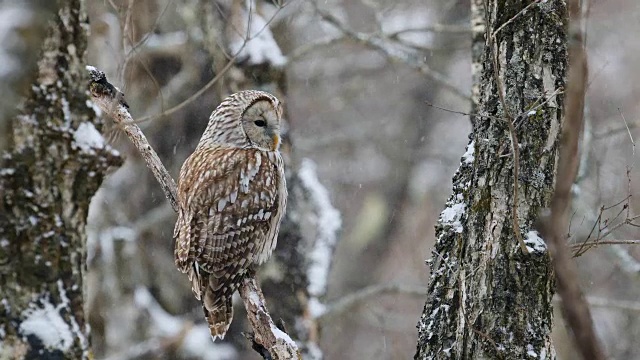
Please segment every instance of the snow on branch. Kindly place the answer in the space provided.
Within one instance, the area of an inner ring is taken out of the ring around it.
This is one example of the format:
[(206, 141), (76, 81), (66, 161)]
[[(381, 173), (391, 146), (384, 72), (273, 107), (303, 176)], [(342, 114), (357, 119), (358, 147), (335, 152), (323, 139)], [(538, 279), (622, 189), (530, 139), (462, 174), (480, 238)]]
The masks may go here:
[[(105, 74), (94, 67), (87, 66), (90, 76), (89, 90), (93, 102), (119, 126), (120, 125), (139, 151), (161, 186), (174, 211), (178, 211), (176, 183), (170, 175), (151, 146), (139, 127), (134, 123), (131, 115), (128, 110), (128, 106), (124, 100), (124, 94), (107, 81)], [(276, 326), (269, 315), (265, 304), (264, 297), (254, 278), (248, 278), (241, 285), (239, 290), (247, 310), (249, 319), (254, 331), (254, 348), (258, 345), (266, 349), (274, 360), (283, 359), (300, 358), (299, 351), (296, 344), (290, 339), (288, 335)], [(290, 357), (282, 357), (281, 354), (290, 354)]]
[(309, 159), (303, 159), (299, 171), (298, 175), (304, 187), (308, 192), (316, 214), (317, 236), (314, 245), (308, 258), (310, 262), (307, 272), (309, 283), (308, 289), (309, 294), (315, 297), (324, 295), (326, 291), (326, 285), (333, 255), (333, 251), (337, 241), (337, 235), (342, 225), (340, 213), (331, 203), (329, 193), (325, 187), (319, 181), (317, 176), (315, 163)]
[(254, 331), (252, 342), (260, 344), (265, 349), (266, 349), (274, 360), (281, 359), (302, 359), (296, 344), (287, 333), (275, 325), (265, 305), (265, 300), (262, 292), (258, 286), (254, 278), (248, 277), (243, 282), (239, 290), (247, 311), (249, 320)]
[(298, 172), (298, 177), (309, 198), (309, 202), (313, 208), (316, 236), (312, 241), (309, 253), (307, 257), (307, 274), (308, 284), (307, 289), (309, 296), (306, 306), (306, 310), (302, 322), (307, 328), (309, 335), (306, 344), (306, 356), (310, 359), (322, 359), (322, 353), (318, 345), (319, 341), (318, 320), (325, 312), (327, 306), (319, 299), (326, 294), (327, 282), (333, 258), (334, 251), (338, 238), (338, 233), (342, 226), (341, 213), (332, 205), (328, 190), (318, 180), (315, 162), (309, 159), (303, 159)]

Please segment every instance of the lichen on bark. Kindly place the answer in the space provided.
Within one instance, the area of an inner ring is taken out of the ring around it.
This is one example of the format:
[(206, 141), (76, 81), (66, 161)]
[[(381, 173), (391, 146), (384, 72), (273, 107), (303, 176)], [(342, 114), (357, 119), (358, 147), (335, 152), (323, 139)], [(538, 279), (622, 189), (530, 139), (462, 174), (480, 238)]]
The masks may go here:
[(59, 0), (57, 4), (58, 12), (51, 22), (38, 65), (38, 77), (13, 123), (13, 149), (3, 155), (0, 176), (0, 306), (0, 359), (42, 358), (81, 359), (90, 357), (89, 332), (83, 307), (85, 262), (86, 220), (90, 200), (102, 182), (108, 168), (122, 164), (119, 155), (105, 143), (99, 132), (102, 125), (88, 100), (86, 88), (87, 78), (84, 63), (88, 24), (81, 0)]
[[(473, 161), (463, 161), (453, 180), (453, 192), (436, 228), (437, 241), (431, 262), (432, 273), (427, 301), (418, 325), (419, 333), (416, 359), (523, 359), (527, 358), (554, 359), (555, 353), (550, 339), (553, 313), (551, 299), (554, 292), (554, 278), (547, 251), (533, 251), (526, 255), (519, 250), (515, 232), (525, 238), (528, 233), (535, 230), (536, 221), (542, 211), (549, 206), (553, 189), (558, 152), (558, 139), (563, 117), (563, 97), (559, 90), (565, 87), (567, 65), (566, 6), (564, 1), (558, 0), (537, 3), (522, 12), (531, 3), (517, 0), (476, 0), (472, 5), (474, 82), (474, 112), (483, 116), (472, 116), (473, 128), (470, 140), (474, 147)], [(514, 160), (504, 105), (513, 118), (519, 145), (517, 217), (519, 228), (514, 230), (512, 218)], [(450, 218), (451, 208), (464, 209), (456, 214), (459, 225), (453, 226)], [(504, 89), (504, 104), (499, 98), (495, 70)], [(498, 68), (494, 69), (493, 52), (496, 48)], [(495, 32), (495, 47), (489, 40)]]

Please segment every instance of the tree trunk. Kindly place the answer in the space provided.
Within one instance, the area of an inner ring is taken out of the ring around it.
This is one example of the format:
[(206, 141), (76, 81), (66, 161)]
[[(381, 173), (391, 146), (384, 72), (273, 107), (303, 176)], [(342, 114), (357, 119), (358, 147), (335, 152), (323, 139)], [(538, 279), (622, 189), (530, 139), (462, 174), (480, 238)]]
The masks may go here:
[(84, 65), (88, 23), (81, 0), (59, 0), (59, 9), (50, 26), (38, 66), (39, 73), (21, 112), (13, 122), (13, 151), (4, 155), (0, 178), (1, 210), (0, 217), (0, 359), (85, 359), (91, 357), (89, 334), (84, 308), (85, 242), (85, 224), (90, 200), (100, 185), (108, 168), (121, 165), (121, 158), (106, 145), (99, 131), (102, 126), (88, 100), (86, 88), (88, 82)]
[[(567, 65), (566, 6), (564, 1), (558, 0), (536, 3), (514, 0), (473, 0), (472, 4), (474, 83), (474, 113), (471, 140), (458, 171), (453, 179), (453, 192), (436, 226), (437, 241), (431, 262), (432, 273), (427, 301), (418, 326), (419, 332), (416, 359), (523, 359), (527, 358), (554, 359), (555, 353), (551, 342), (552, 302), (554, 279), (549, 257), (535, 230), (536, 220), (542, 211), (549, 206), (555, 181), (559, 134), (563, 119), (563, 96), (557, 92), (565, 86)], [(509, 124), (513, 119), (520, 161), (514, 169), (514, 155)], [(513, 220), (514, 198), (514, 174), (519, 173), (517, 185), (517, 221)], [(519, 246), (516, 231), (528, 244), (528, 254), (524, 255)], [(504, 89), (504, 102), (499, 95), (499, 89)]]

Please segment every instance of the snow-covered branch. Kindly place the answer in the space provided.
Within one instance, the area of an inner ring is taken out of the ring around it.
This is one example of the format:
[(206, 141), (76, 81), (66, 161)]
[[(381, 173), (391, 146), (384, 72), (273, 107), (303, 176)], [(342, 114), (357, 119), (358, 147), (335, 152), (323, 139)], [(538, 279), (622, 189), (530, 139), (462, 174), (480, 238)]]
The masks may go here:
[(307, 274), (309, 281), (308, 291), (311, 296), (316, 298), (324, 295), (326, 291), (326, 285), (333, 256), (333, 251), (338, 238), (338, 232), (342, 226), (340, 212), (332, 205), (328, 191), (320, 182), (317, 176), (315, 163), (309, 159), (304, 159), (301, 164), (298, 175), (308, 193), (316, 215), (316, 223), (317, 233), (314, 245), (308, 257), (309, 263)]
[(321, 300), (326, 292), (329, 273), (333, 260), (334, 250), (338, 240), (338, 234), (342, 225), (340, 212), (332, 205), (329, 193), (325, 186), (320, 183), (317, 175), (315, 163), (309, 159), (303, 159), (298, 173), (298, 177), (309, 199), (314, 217), (315, 237), (312, 241), (306, 261), (307, 265), (306, 271), (308, 282), (307, 291), (309, 295), (303, 321), (309, 335), (306, 344), (306, 349), (310, 359), (321, 359), (321, 351), (319, 347), (319, 325), (317, 320), (325, 311), (325, 306)]

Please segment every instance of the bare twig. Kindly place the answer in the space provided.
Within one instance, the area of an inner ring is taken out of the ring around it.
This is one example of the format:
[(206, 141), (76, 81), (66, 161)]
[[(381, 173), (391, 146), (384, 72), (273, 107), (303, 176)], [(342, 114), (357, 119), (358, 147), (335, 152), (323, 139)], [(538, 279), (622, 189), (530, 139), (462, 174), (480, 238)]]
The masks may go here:
[[(87, 67), (91, 80), (89, 86), (90, 93), (93, 101), (103, 112), (113, 119), (115, 123), (123, 127), (124, 131), (140, 152), (162, 187), (174, 211), (178, 212), (178, 205), (176, 199), (176, 184), (138, 126), (133, 123), (124, 96), (118, 89), (108, 82), (104, 73), (93, 67)], [(241, 285), (239, 289), (248, 313), (249, 320), (253, 328), (255, 341), (268, 350), (273, 359), (285, 359), (300, 358), (297, 346), (285, 332), (277, 328), (268, 313), (262, 293), (253, 277), (248, 277)]]
[(602, 245), (640, 245), (640, 240), (630, 239), (631, 240), (615, 239), (613, 240), (597, 240), (576, 244), (572, 244), (569, 246), (573, 249), (579, 249), (584, 246), (587, 247), (596, 247)]
[[(574, 251), (573, 257), (577, 257), (582, 255), (592, 248), (600, 244), (618, 245), (612, 242), (616, 240), (603, 240), (607, 237), (611, 235), (626, 225), (632, 226), (636, 226), (635, 222), (640, 216), (631, 214), (631, 201), (632, 197), (631, 186), (631, 168), (627, 165), (627, 196), (612, 205), (607, 206), (603, 205), (599, 208), (598, 215), (589, 220), (594, 222), (590, 231), (581, 243), (577, 243), (571, 246)], [(616, 210), (615, 216), (609, 216), (605, 213), (611, 210)], [(624, 215), (624, 219), (620, 219)]]
[(366, 34), (357, 32), (350, 29), (345, 26), (332, 14), (318, 8), (316, 3), (312, 1), (312, 5), (314, 6), (316, 11), (324, 21), (330, 24), (341, 32), (345, 36), (372, 49), (379, 51), (386, 57), (391, 60), (400, 62), (411, 66), (416, 69), (421, 73), (429, 77), (454, 94), (465, 100), (469, 100), (471, 96), (454, 85), (452, 80), (446, 76), (428, 66), (428, 64), (420, 60), (419, 54), (410, 52), (397, 46), (392, 46), (389, 43), (390, 39), (386, 38), (381, 34)]
[(632, 135), (628, 124), (621, 109), (618, 109), (618, 111), (623, 121), (631, 142), (632, 146), (632, 154), (635, 158), (635, 142)]
[(529, 9), (535, 5), (536, 5), (542, 0), (537, 0), (530, 3), (530, 4), (525, 7), (511, 18), (505, 22), (500, 26), (491, 34), (491, 38), (495, 39), (498, 33), (508, 25), (515, 21), (518, 17), (522, 15)]
[(237, 55), (236, 55), (217, 73), (215, 77), (199, 90), (188, 98), (179, 104), (173, 107), (158, 114), (146, 116), (132, 121), (132, 123), (141, 123), (147, 121), (153, 120), (157, 118), (165, 116), (169, 116), (182, 109), (189, 104), (195, 100), (203, 94), (210, 88), (219, 81), (222, 76), (232, 67), (235, 62)]
[(571, 189), (576, 176), (579, 159), (579, 150), (578, 145), (580, 134), (582, 130), (584, 103), (587, 74), (587, 63), (581, 31), (581, 12), (579, 0), (569, 0), (568, 5), (570, 22), (569, 31), (569, 67), (565, 121), (563, 127), (559, 159), (557, 168), (558, 172), (554, 194), (551, 204), (551, 215), (546, 220), (544, 228), (545, 236), (555, 270), (557, 282), (557, 290), (562, 300), (562, 307), (564, 316), (575, 338), (576, 346), (584, 359), (600, 360), (605, 358), (600, 342), (595, 333), (588, 304), (579, 285), (577, 268), (571, 257), (571, 253), (566, 243), (565, 232), (571, 200)]
[(407, 28), (392, 32), (387, 33), (386, 36), (390, 38), (394, 39), (403, 34), (409, 33), (420, 32), (452, 33), (457, 34), (469, 34), (473, 31), (469, 26), (465, 25), (455, 25), (439, 24), (435, 24), (430, 26)]
[(382, 294), (389, 293), (399, 293), (417, 296), (426, 296), (428, 289), (422, 286), (417, 286), (394, 283), (388, 283), (386, 284), (380, 284), (369, 286), (351, 293), (331, 303), (327, 304), (325, 311), (319, 314), (317, 318), (321, 321), (326, 320), (328, 317), (342, 314), (356, 305), (371, 297)]
[[(474, 117), (490, 119), (494, 120), (503, 121), (504, 119), (488, 115), (484, 115), (476, 113), (472, 113), (450, 109), (433, 104), (425, 100), (426, 105), (443, 111), (455, 114)], [(543, 99), (545, 100), (538, 104), (538, 102), (544, 98), (537, 99), (531, 108), (517, 115), (516, 118), (522, 117), (531, 111), (535, 111), (545, 105), (555, 97), (560, 94), (563, 94), (563, 89), (558, 87), (553, 93)]]
[(433, 104), (425, 100), (425, 104), (428, 106), (451, 113), (466, 116), (470, 116), (474, 117), (491, 119), (496, 120), (501, 120), (503, 119), (499, 118), (493, 116), (485, 115), (474, 113), (469, 113), (450, 109), (436, 105)]

